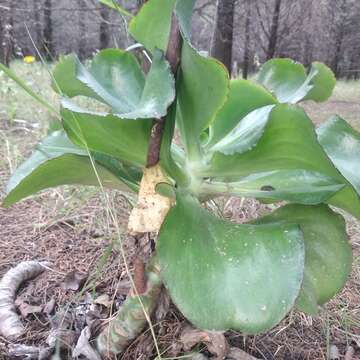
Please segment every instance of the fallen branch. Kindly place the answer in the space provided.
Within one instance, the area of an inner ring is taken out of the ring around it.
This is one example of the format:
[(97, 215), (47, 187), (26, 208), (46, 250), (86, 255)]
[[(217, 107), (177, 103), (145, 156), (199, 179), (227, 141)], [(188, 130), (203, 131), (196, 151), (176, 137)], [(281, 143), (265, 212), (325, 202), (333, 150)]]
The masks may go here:
[(0, 334), (7, 339), (13, 340), (21, 336), (24, 332), (25, 328), (16, 312), (15, 301), (16, 294), (20, 286), (26, 281), (34, 278), (41, 274), (45, 270), (45, 266), (49, 266), (49, 263), (45, 262), (31, 261), (23, 261), (15, 267), (6, 272), (0, 282)]

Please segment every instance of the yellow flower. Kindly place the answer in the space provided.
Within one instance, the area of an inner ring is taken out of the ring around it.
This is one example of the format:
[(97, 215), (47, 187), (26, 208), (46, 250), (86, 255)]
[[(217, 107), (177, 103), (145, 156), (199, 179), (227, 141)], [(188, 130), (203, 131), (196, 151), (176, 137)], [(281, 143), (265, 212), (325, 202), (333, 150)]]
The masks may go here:
[(28, 56), (24, 56), (23, 61), (28, 64), (34, 63), (35, 61), (35, 57), (31, 55), (26, 55)]

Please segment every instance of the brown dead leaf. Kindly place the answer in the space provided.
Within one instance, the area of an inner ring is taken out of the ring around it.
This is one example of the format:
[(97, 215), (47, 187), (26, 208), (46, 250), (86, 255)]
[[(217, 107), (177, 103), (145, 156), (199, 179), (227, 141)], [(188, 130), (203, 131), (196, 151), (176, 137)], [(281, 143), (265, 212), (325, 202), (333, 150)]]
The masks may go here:
[(107, 308), (108, 308), (112, 305), (112, 301), (109, 296), (108, 294), (102, 294), (98, 296), (94, 301), (95, 304), (101, 305)]
[(354, 358), (355, 352), (354, 348), (351, 346), (350, 345), (347, 349), (344, 359), (345, 360), (355, 360)]
[(51, 298), (44, 306), (43, 311), (45, 314), (50, 315), (53, 313), (55, 308), (56, 302), (54, 298)]
[(65, 277), (61, 285), (62, 289), (64, 290), (68, 290), (77, 291), (81, 289), (85, 283), (87, 279), (88, 275), (83, 273), (77, 272), (79, 271), (74, 270), (74, 271), (69, 272)]
[(119, 281), (116, 290), (116, 294), (119, 295), (128, 295), (129, 292), (131, 288), (131, 284), (130, 280), (124, 279)]
[(190, 351), (196, 344), (200, 343), (204, 343), (207, 347), (209, 352), (214, 356), (213, 360), (221, 360), (225, 359), (229, 351), (229, 346), (225, 337), (223, 333), (217, 332), (208, 332), (201, 330), (196, 329), (188, 327), (183, 330), (179, 341), (183, 344), (184, 351)]
[(73, 351), (73, 357), (76, 357), (85, 356), (86, 359), (91, 360), (101, 360), (100, 356), (97, 352), (91, 345), (89, 341), (89, 340), (91, 336), (91, 331), (89, 327), (88, 326), (83, 329), (75, 347)]
[(145, 169), (143, 175), (140, 186), (138, 197), (138, 203), (133, 209), (130, 215), (128, 225), (128, 230), (130, 234), (136, 234), (150, 232), (158, 232), (172, 204), (172, 200), (171, 199), (161, 195), (156, 192), (156, 185), (160, 183), (168, 183), (168, 180), (162, 171), (159, 165), (156, 165)]
[(41, 313), (43, 309), (43, 306), (36, 305), (32, 305), (25, 302), (22, 298), (18, 298), (15, 302), (15, 304), (17, 307), (21, 315), (24, 319), (29, 315), (32, 314)]
[(260, 360), (254, 357), (242, 350), (238, 348), (233, 347), (229, 349), (231, 350), (230, 351), (227, 357), (227, 360)]

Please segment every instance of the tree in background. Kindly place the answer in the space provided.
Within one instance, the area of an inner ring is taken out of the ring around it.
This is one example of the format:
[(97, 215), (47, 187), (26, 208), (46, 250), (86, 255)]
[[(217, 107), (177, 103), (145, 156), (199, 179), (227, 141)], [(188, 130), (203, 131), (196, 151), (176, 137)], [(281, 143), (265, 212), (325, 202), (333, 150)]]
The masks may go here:
[(216, 21), (211, 52), (211, 55), (219, 60), (226, 66), (230, 73), (232, 68), (232, 56), (233, 34), (233, 26), (235, 2), (232, 0), (218, 0), (217, 7), (217, 12)]
[(43, 39), (43, 50), (46, 55), (47, 60), (51, 60), (55, 55), (54, 50), (53, 38), (52, 17), (52, 0), (45, 0), (44, 7), (44, 18)]
[(271, 25), (270, 32), (268, 47), (266, 55), (266, 59), (268, 60), (274, 57), (276, 50), (277, 42), (278, 38), (278, 34), (280, 15), (281, 4), (282, 0), (275, 0), (274, 8), (273, 12)]
[(242, 75), (244, 79), (247, 79), (249, 70), (250, 54), (250, 37), (251, 13), (251, 1), (249, 0), (244, 0), (246, 19), (245, 22), (245, 32), (244, 51), (243, 64), (242, 71)]
[(104, 5), (101, 5), (100, 10), (101, 21), (100, 24), (100, 49), (103, 49), (109, 47), (110, 41), (110, 26), (109, 21), (110, 15), (110, 11), (108, 7)]
[[(79, 42), (78, 55), (81, 60), (85, 59), (86, 57), (86, 12), (79, 10), (78, 13), (79, 36)], [(79, 4), (81, 10), (86, 8), (86, 0), (79, 0)]]

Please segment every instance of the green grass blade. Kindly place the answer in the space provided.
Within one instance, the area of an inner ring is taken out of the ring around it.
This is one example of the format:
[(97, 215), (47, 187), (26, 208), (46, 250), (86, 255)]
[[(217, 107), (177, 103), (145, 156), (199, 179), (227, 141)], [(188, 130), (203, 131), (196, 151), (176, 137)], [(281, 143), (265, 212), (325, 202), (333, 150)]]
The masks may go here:
[(1, 70), (11, 79), (32, 97), (49, 110), (49, 111), (58, 115), (58, 113), (54, 107), (47, 102), (47, 101), (37, 94), (22, 80), (9, 68), (4, 65), (4, 64), (0, 63), (0, 70)]

